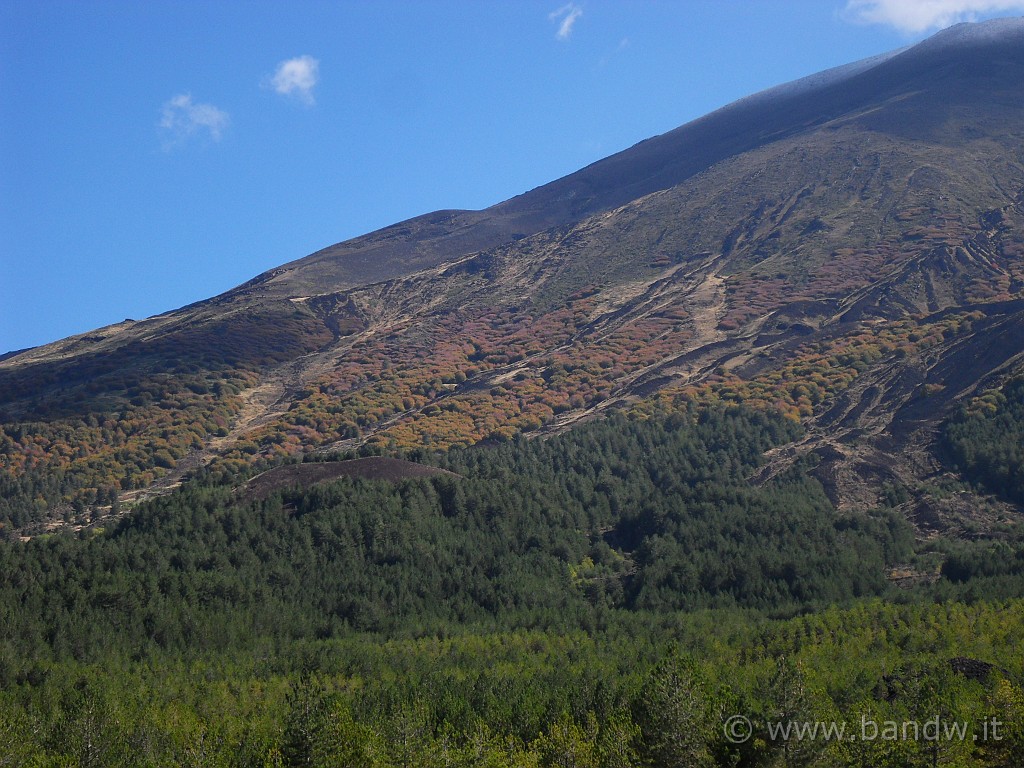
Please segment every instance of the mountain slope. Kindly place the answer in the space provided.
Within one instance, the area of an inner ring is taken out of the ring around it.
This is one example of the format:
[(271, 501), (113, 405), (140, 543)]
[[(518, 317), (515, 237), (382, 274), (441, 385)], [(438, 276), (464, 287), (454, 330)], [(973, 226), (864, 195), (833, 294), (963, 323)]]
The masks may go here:
[[(1018, 20), (1002, 19), (972, 30), (972, 25), (959, 25), (912, 49), (843, 67), (747, 98), (658, 137), (654, 137), (559, 180), (482, 211), (438, 211), (329, 248), (264, 275), (265, 282), (340, 288), (397, 276), (456, 256), (490, 248), (514, 238), (573, 223), (593, 214), (613, 209), (650, 193), (675, 186), (723, 160), (779, 140), (881, 108), (881, 113), (871, 121), (876, 129), (906, 131), (908, 137), (921, 138), (934, 128), (935, 107), (969, 110), (994, 97), (1012, 104), (1019, 91), (1020, 50), (1024, 39)], [(907, 99), (915, 102), (909, 108), (920, 112), (907, 121), (908, 104), (895, 111), (884, 108), (890, 101)], [(980, 77), (986, 87), (974, 90), (971, 83)]]
[(938, 497), (930, 490), (944, 473), (934, 446), (939, 425), (961, 402), (1020, 368), (1024, 347), (1024, 19), (954, 27), (911, 48), (760, 93), (485, 211), (444, 211), (419, 217), (289, 263), (215, 298), (138, 323), (128, 322), (0, 359), (0, 489), (8, 531), (59, 515), (72, 521), (175, 482), (184, 472), (211, 462), (225, 472), (311, 450), (437, 447), (561, 430), (612, 407), (646, 413), (685, 401), (742, 402), (784, 412), (808, 428), (802, 443), (776, 450), (761, 481), (812, 451), (834, 503), (858, 508), (875, 505), (886, 488), (899, 486), (904, 510), (922, 529), (954, 527), (1007, 510), (964, 493)]

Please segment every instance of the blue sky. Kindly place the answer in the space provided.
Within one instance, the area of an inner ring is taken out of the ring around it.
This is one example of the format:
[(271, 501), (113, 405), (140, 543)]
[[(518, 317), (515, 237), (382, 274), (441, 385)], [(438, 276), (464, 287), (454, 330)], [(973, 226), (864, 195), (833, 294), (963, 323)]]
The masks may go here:
[(129, 318), (150, 316), (222, 292), (266, 270), (336, 242), (438, 208), (481, 208), (499, 202), (766, 87), (909, 44), (954, 21), (1024, 13), (1024, 0), (717, 0), (665, 2), (494, 2), (276, 2), (209, 0), (201, 2), (0, 0), (0, 352), (44, 343)]

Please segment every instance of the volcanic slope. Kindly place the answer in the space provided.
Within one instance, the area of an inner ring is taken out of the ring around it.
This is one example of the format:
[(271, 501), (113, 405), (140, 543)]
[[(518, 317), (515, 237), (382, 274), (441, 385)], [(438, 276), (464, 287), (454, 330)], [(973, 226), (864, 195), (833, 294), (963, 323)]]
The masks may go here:
[(382, 449), (433, 448), (561, 430), (612, 407), (643, 413), (688, 401), (735, 402), (782, 411), (807, 426), (802, 442), (776, 451), (756, 481), (768, 478), (813, 451), (819, 476), (838, 506), (867, 507), (896, 486), (907, 514), (925, 532), (1017, 512), (966, 492), (938, 496), (930, 490), (945, 474), (936, 445), (941, 424), (957, 407), (1021, 369), (1024, 346), (1024, 19), (955, 26), (916, 46), (760, 93), (485, 211), (443, 211), (413, 219), (286, 264), (215, 298), (149, 319), (106, 328), (0, 359), (0, 513), (9, 528), (28, 529), (55, 518), (74, 520), (172, 484), (185, 472), (211, 462), (226, 471), (302, 453), (376, 445)]

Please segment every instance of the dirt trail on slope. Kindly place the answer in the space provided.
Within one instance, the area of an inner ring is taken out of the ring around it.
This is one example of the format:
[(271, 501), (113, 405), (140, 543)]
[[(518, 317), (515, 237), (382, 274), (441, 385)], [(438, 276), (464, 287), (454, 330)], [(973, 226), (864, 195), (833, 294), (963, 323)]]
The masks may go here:
[(535, 434), (542, 435), (562, 432), (612, 406), (622, 406), (640, 399), (668, 383), (698, 381), (735, 354), (737, 349), (746, 350), (750, 345), (748, 340), (734, 339), (725, 350), (722, 346), (728, 336), (718, 327), (725, 310), (725, 279), (715, 272), (720, 256), (701, 269), (684, 276), (681, 284), (674, 281), (681, 268), (672, 269), (671, 279), (656, 279), (649, 289), (634, 299), (634, 306), (622, 307), (613, 314), (625, 320), (635, 320), (672, 307), (683, 307), (691, 318), (693, 336), (671, 357), (640, 368), (621, 380), (606, 399), (587, 408), (565, 412)]
[(942, 423), (959, 404), (1024, 362), (1024, 335), (1020, 328), (1023, 313), (1013, 310), (1003, 314), (995, 313), (981, 330), (943, 342), (910, 359), (883, 364), (858, 376), (848, 388), (829, 400), (829, 407), (808, 421), (806, 436), (796, 443), (773, 449), (766, 454), (766, 462), (750, 480), (758, 484), (766, 484), (800, 458), (813, 452), (820, 460), (814, 473), (839, 511), (879, 507), (883, 485), (904, 489), (909, 497), (898, 507), (925, 538), (939, 531), (959, 530), (970, 522), (990, 523), (1001, 514), (1012, 514), (1012, 508), (992, 498), (980, 507), (974, 494), (934, 494), (927, 489), (955, 477), (939, 460), (934, 450)]

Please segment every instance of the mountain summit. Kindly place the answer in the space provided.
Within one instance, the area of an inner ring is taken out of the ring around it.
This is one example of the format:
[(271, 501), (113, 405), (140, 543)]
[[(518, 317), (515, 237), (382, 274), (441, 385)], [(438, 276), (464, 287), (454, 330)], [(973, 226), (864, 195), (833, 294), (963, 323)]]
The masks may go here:
[(812, 458), (834, 504), (868, 509), (895, 488), (901, 509), (923, 530), (957, 526), (981, 508), (970, 495), (938, 497), (929, 488), (948, 471), (939, 440), (948, 417), (1020, 371), (1024, 349), (1024, 18), (954, 26), (919, 44), (764, 91), (484, 211), (438, 211), (333, 246), (275, 269), (215, 298), (139, 322), (130, 321), (0, 359), (0, 518), (7, 529), (32, 530), (45, 520), (80, 520), (171, 485), (201, 465), (225, 473), (303, 453), (374, 446), (381, 451), (463, 445), (559, 431), (612, 409), (642, 415), (692, 404), (735, 404), (782, 412), (805, 428), (800, 441), (777, 451), (753, 482), (765, 482), (795, 461)]

